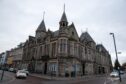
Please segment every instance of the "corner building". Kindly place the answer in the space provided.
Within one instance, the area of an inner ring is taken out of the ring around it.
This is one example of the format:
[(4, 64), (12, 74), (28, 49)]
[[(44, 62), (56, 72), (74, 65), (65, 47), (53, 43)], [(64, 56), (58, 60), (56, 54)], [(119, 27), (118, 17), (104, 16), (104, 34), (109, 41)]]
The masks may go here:
[(88, 32), (83, 32), (80, 37), (79, 37), (75, 27), (74, 23), (72, 23), (69, 25), (68, 26), (68, 22), (65, 11), (64, 11), (62, 15), (61, 19), (59, 22), (59, 30), (55, 31), (54, 32), (48, 29), (47, 31), (44, 20), (44, 18), (38, 27), (36, 31), (36, 33), (35, 37), (33, 36), (29, 36), (28, 40), (26, 40), (23, 51), (24, 53), (23, 52), (22, 68), (27, 68), (30, 72), (34, 72), (43, 74), (56, 76), (67, 77), (74, 77), (78, 76), (87, 75), (104, 74), (109, 73), (112, 67), (111, 59), (110, 55), (103, 45), (101, 44), (96, 45), (95, 41), (92, 38), (89, 34)]

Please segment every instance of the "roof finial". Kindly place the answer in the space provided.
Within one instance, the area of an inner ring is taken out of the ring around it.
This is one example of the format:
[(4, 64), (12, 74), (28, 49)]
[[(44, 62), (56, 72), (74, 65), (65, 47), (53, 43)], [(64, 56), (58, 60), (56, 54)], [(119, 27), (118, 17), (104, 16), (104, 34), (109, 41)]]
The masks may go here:
[(45, 12), (44, 10), (43, 15), (43, 19), (44, 21)]
[(64, 4), (64, 13), (65, 11), (65, 2)]
[(88, 28), (86, 28), (86, 32), (88, 32)]
[(81, 28), (81, 33), (83, 33), (83, 30)]

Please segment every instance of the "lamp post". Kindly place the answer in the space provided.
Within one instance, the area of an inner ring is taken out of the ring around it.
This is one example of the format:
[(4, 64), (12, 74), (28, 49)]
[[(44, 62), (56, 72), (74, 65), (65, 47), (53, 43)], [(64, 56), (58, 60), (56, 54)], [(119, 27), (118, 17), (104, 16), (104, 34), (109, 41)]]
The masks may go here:
[[(112, 35), (114, 43), (115, 51), (117, 61), (119, 62), (118, 60), (118, 56), (117, 53), (118, 55), (117, 51), (115, 39), (114, 33), (110, 33), (110, 35)], [(120, 66), (118, 66), (118, 70), (120, 82), (121, 82), (121, 78), (120, 71)]]
[(3, 64), (2, 76), (1, 74), (1, 80), (3, 80), (4, 73), (4, 69), (5, 69)]
[[(2, 64), (2, 70), (1, 79), (0, 80), (3, 80), (4, 73), (5, 65), (5, 60)], [(2, 60), (4, 57), (1, 57)]]

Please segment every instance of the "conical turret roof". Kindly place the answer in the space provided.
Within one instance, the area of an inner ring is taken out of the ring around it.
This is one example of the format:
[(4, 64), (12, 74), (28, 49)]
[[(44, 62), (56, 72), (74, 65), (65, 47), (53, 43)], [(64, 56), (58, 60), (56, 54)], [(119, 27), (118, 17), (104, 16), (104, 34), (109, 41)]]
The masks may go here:
[(38, 27), (36, 31), (37, 32), (38, 31), (42, 31), (46, 32), (46, 28), (44, 20), (42, 20), (42, 21)]
[(60, 22), (64, 21), (62, 22), (68, 22), (67, 19), (65, 12), (66, 11), (64, 11), (61, 18)]

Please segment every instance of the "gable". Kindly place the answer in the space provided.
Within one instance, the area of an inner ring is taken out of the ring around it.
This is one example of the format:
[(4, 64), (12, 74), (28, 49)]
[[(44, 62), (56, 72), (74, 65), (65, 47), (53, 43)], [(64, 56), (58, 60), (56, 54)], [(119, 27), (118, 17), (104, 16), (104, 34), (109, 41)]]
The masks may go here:
[(85, 32), (81, 34), (80, 39), (81, 42), (85, 41), (90, 42), (94, 42), (95, 44), (95, 42), (92, 38), (88, 33), (89, 32)]
[(76, 39), (74, 40), (79, 41), (78, 33), (77, 32), (73, 23), (68, 27), (68, 37), (72, 39)]

